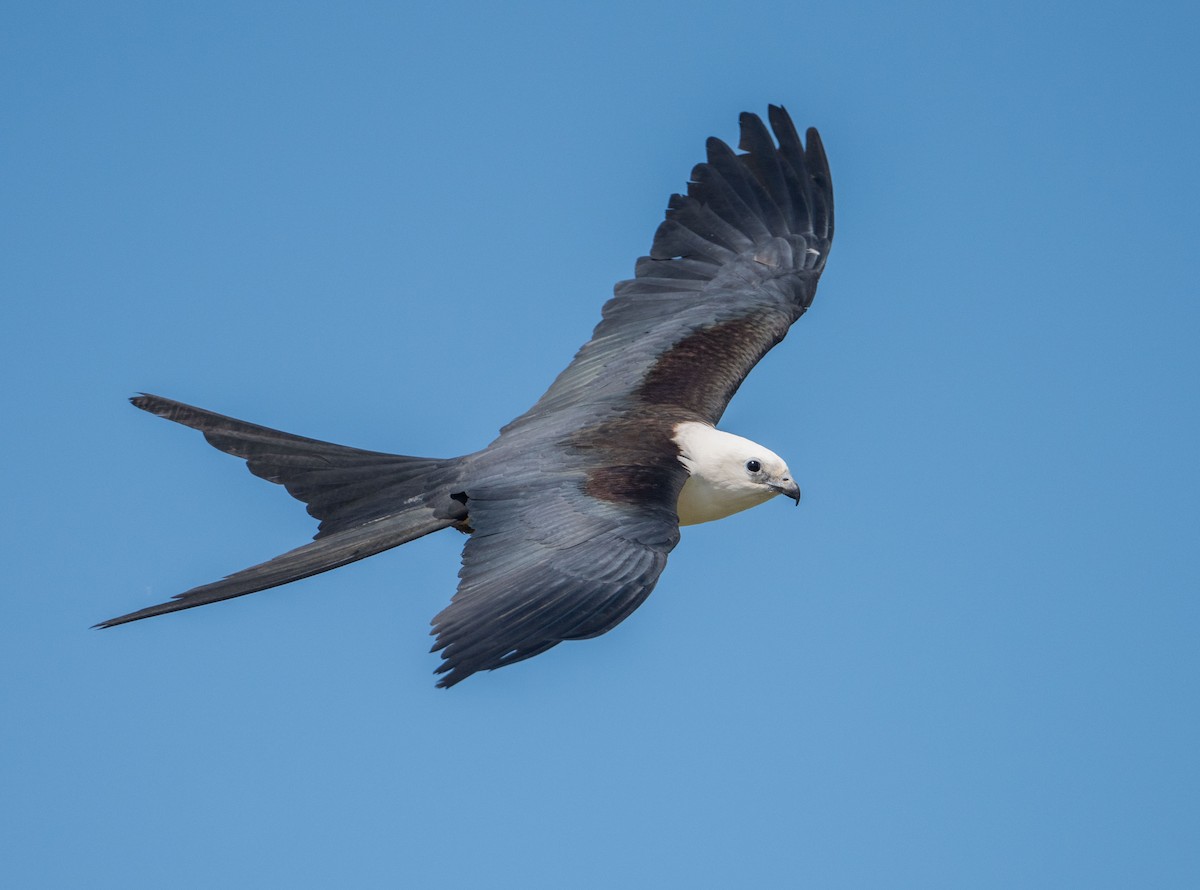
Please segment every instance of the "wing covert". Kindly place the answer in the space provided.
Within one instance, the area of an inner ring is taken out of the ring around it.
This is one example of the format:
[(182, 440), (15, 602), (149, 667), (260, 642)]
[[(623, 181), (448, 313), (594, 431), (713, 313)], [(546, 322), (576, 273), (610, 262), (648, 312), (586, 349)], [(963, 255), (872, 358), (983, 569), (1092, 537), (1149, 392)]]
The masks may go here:
[(716, 138), (707, 141), (707, 160), (693, 169), (686, 195), (673, 195), (647, 255), (637, 260), (634, 278), (617, 283), (590, 340), (532, 409), (505, 427), (501, 435), (514, 435), (563, 423), (556, 415), (611, 405), (616, 411), (645, 406), (675, 409), (675, 414), (715, 424), (745, 376), (809, 307), (833, 240), (833, 201), (831, 177), (819, 134), (812, 128), (803, 142), (783, 107), (770, 106), (769, 118), (775, 140), (756, 114), (741, 115), (740, 155)]
[(501, 487), (472, 491), (468, 505), (472, 533), (464, 548), (459, 588), (450, 605), (434, 618), (435, 650), (442, 654), (440, 687), (450, 687), (476, 671), (494, 669), (537, 655), (562, 641), (599, 636), (618, 624), (642, 603), (654, 587), (679, 536), (674, 504), (686, 473), (680, 465), (661, 486), (662, 498), (636, 505), (601, 501), (584, 492), (585, 477), (566, 474), (540, 484), (510, 481)]

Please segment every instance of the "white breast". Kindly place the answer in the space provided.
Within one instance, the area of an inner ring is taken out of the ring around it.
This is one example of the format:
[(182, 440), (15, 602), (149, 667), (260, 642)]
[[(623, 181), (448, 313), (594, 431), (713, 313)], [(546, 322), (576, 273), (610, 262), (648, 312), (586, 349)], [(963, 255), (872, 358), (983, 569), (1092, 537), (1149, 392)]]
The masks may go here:
[(680, 525), (692, 525), (719, 519), (761, 504), (772, 497), (773, 493), (760, 491), (734, 492), (694, 472), (685, 483), (678, 500), (677, 509)]

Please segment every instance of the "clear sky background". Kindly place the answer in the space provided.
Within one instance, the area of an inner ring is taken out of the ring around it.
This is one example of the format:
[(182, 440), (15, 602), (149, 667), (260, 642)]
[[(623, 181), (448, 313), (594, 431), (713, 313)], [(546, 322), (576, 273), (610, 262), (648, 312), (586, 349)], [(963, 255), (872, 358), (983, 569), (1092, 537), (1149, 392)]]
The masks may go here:
[[(753, 2), (731, 3), (6, 3), (0, 13), (0, 175), (4, 617), (0, 631), (0, 883), (8, 887), (682, 887), (945, 888), (1200, 887), (1200, 567), (1197, 42), (1193, 3)], [(478, 449), (537, 398), (590, 332), (615, 281), (627, 276), (710, 135), (736, 140), (738, 113), (773, 102), (822, 130), (835, 175), (839, 230), (815, 306), (748, 379), (722, 424), (787, 456), (806, 495), (685, 532), (653, 597), (614, 633), (437, 691), (427, 623), (453, 593), (462, 538), (451, 531), (293, 586), (101, 633), (88, 627), (299, 545), (315, 530), (301, 506), (190, 431), (132, 410), (124, 399), (142, 389), (304, 435), (380, 450), (448, 456)]]

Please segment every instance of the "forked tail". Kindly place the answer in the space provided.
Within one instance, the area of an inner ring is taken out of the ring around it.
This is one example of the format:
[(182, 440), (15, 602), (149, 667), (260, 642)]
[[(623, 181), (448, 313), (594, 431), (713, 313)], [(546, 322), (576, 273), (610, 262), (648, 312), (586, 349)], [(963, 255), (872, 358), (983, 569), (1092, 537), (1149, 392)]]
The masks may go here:
[(190, 589), (169, 601), (100, 623), (97, 627), (107, 627), (252, 593), (308, 577), (373, 555), (438, 530), (463, 522), (466, 518), (465, 498), (455, 498), (460, 460), (410, 457), (356, 449), (277, 431), (145, 393), (130, 400), (137, 407), (203, 432), (213, 447), (245, 459), (252, 473), (286, 487), (293, 496), (307, 503), (309, 513), (321, 521), (315, 541), (213, 583)]

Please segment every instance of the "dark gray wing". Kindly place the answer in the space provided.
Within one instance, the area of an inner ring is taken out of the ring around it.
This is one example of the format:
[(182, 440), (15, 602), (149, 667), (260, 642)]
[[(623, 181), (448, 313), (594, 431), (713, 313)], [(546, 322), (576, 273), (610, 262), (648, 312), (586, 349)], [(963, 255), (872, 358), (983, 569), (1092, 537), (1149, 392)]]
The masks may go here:
[(830, 172), (818, 133), (810, 128), (803, 143), (784, 108), (772, 106), (768, 115), (779, 147), (756, 114), (741, 115), (740, 155), (715, 138), (707, 142), (708, 160), (694, 168), (686, 196), (673, 195), (648, 256), (637, 261), (634, 278), (618, 283), (593, 336), (533, 408), (503, 429), (502, 435), (528, 435), (570, 423), (561, 416), (654, 408), (715, 424), (746, 375), (810, 305), (833, 238), (833, 199)]
[(531, 410), (507, 425), (484, 459), (497, 462), (474, 477), (488, 483), (467, 486), (469, 522), (475, 531), (465, 547), (458, 594), (434, 622), (444, 687), (455, 684), (476, 671), (493, 669), (536, 655), (564, 640), (597, 636), (623, 620), (648, 596), (679, 537), (676, 505), (686, 474), (671, 438), (680, 420), (717, 421), (745, 376), (809, 306), (833, 236), (832, 193), (827, 162), (815, 129), (803, 144), (783, 108), (772, 107), (769, 114), (779, 147), (756, 115), (741, 116), (741, 156), (714, 138), (708, 142), (708, 161), (694, 169), (687, 196), (673, 196), (649, 256), (638, 260), (635, 279), (619, 283), (592, 338)]
[(562, 641), (594, 637), (611, 629), (641, 604), (653, 588), (679, 535), (675, 505), (685, 474), (681, 468), (666, 475), (659, 496), (634, 504), (609, 502), (587, 495), (585, 478), (567, 471), (548, 478), (531, 466), (509, 476), (502, 485), (472, 489), (469, 505), (473, 533), (464, 548), (459, 588), (450, 605), (434, 619), (435, 646), (445, 660), (437, 672), (444, 674), (438, 685), (447, 688), (479, 670), (491, 670), (537, 655)]

